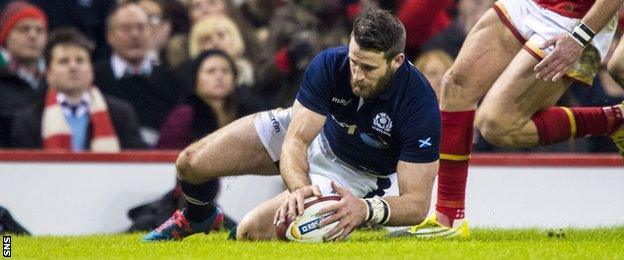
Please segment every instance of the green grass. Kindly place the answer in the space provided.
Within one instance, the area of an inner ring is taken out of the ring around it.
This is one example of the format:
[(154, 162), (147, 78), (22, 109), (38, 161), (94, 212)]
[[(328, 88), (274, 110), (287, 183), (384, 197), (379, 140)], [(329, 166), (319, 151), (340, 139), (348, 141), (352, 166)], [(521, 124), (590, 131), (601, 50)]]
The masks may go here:
[(141, 234), (64, 237), (41, 236), (37, 237), (13, 237), (12, 250), (13, 258), (40, 258), (63, 259), (70, 257), (95, 259), (106, 258), (185, 258), (189, 259), (256, 258), (285, 258), (292, 259), (315, 258), (356, 258), (385, 259), (394, 258), (417, 259), (470, 259), (474, 258), (519, 259), (554, 259), (624, 259), (624, 227), (617, 228), (578, 230), (574, 229), (566, 230), (564, 237), (548, 236), (547, 230), (531, 229), (504, 230), (500, 229), (473, 229), (470, 238), (466, 239), (455, 238), (423, 241), (411, 238), (385, 238), (382, 231), (358, 231), (345, 243), (303, 244), (273, 241), (269, 242), (243, 242), (227, 240), (227, 232), (205, 235), (196, 235), (188, 238), (182, 242), (140, 243)]

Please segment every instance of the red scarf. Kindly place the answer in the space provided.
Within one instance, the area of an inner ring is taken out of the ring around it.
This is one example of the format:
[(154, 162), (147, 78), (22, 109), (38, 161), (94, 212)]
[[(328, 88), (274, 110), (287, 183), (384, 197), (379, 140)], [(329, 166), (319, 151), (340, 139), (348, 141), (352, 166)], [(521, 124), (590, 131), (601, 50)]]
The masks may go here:
[[(119, 142), (112, 123), (104, 97), (97, 87), (92, 87), (87, 90), (90, 98), (88, 106), (90, 117), (90, 123), (92, 135), (90, 141), (90, 150), (96, 152), (120, 152), (120, 147)], [(43, 149), (48, 150), (71, 150), (71, 130), (66, 121), (61, 106), (57, 100), (57, 92), (53, 89), (49, 89), (46, 96), (42, 125), (42, 131)]]

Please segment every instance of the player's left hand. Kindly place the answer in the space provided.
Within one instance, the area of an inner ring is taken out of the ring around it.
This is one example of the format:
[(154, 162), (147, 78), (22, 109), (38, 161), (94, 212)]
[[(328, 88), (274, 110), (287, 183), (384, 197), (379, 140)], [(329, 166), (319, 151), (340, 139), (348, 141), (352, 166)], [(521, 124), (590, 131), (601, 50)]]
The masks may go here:
[(334, 182), (331, 183), (333, 189), (342, 197), (340, 202), (329, 207), (323, 209), (317, 214), (322, 215), (327, 213), (334, 212), (331, 216), (321, 221), (320, 226), (322, 227), (337, 221), (339, 221), (338, 225), (330, 231), (324, 236), (324, 239), (331, 238), (337, 233), (343, 230), (342, 234), (334, 240), (345, 240), (351, 232), (365, 221), (367, 208), (364, 201), (354, 196), (345, 188), (341, 187)]
[(545, 41), (541, 49), (545, 49), (554, 45), (554, 50), (533, 68), (536, 73), (536, 78), (546, 81), (551, 80), (556, 81), (565, 75), (567, 71), (580, 57), (584, 49), (570, 34), (565, 33), (560, 35), (559, 35)]

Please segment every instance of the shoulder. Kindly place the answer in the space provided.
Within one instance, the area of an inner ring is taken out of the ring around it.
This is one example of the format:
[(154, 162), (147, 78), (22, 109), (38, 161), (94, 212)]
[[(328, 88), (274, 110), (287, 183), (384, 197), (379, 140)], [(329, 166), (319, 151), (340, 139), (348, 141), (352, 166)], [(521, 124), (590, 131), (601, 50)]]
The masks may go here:
[(348, 46), (338, 46), (340, 47), (336, 47), (325, 49), (326, 50), (320, 52), (317, 56), (317, 58), (321, 58), (324, 62), (329, 63), (339, 63), (345, 61), (348, 57)]
[(413, 113), (426, 113), (439, 114), (439, 106), (436, 94), (428, 81), (424, 75), (410, 63), (408, 62), (404, 68), (406, 73), (402, 73), (402, 78), (400, 79), (402, 83), (401, 93), (398, 93), (400, 98), (399, 105), (402, 109), (398, 110), (408, 114)]

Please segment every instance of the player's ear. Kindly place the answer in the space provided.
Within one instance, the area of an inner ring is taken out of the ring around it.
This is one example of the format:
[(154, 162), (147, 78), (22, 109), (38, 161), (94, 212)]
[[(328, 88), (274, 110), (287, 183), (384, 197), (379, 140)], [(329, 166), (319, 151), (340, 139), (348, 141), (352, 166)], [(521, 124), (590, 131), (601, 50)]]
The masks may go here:
[(399, 53), (391, 60), (391, 64), (390, 65), (393, 70), (395, 70), (399, 68), (403, 63), (405, 60), (405, 54), (401, 53)]

